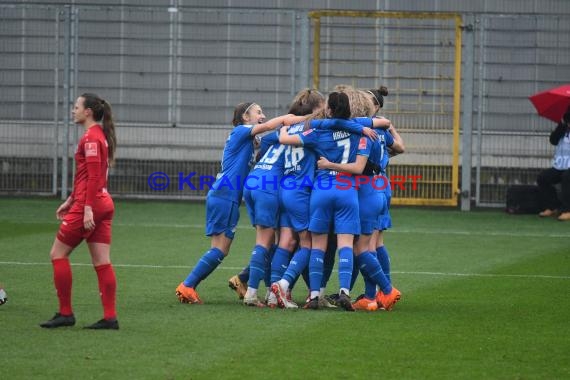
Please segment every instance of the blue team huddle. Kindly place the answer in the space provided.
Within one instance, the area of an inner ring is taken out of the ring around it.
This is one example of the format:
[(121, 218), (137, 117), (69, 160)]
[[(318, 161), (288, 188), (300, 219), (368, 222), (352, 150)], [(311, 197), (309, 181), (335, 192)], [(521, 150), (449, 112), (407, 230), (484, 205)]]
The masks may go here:
[[(293, 100), (288, 114), (266, 121), (261, 107), (255, 103), (241, 103), (235, 109), (232, 123), (234, 127), (225, 144), (220, 171), (206, 199), (206, 235), (211, 237), (211, 248), (203, 255), (184, 281), (175, 289), (179, 302), (192, 304), (203, 303), (195, 289), (223, 260), (229, 253), (239, 218), (239, 205), (244, 201), (251, 223), (256, 228), (256, 237), (249, 263), (242, 272), (230, 278), (229, 285), (248, 306), (295, 309), (299, 307), (292, 299), (291, 292), (299, 276), (304, 279), (310, 291), (303, 307), (307, 309), (336, 308), (348, 311), (361, 310), (374, 311), (379, 309), (390, 310), (401, 297), (401, 292), (392, 285), (390, 274), (390, 259), (383, 241), (383, 231), (392, 226), (389, 211), (391, 195), (390, 185), (386, 186), (386, 170), (390, 156), (404, 152), (403, 142), (391, 121), (377, 115), (388, 92), (385, 86), (375, 90), (359, 90), (346, 86), (339, 86), (325, 98), (318, 90), (301, 90)], [(327, 284), (332, 272), (338, 250), (338, 290), (331, 295), (326, 294)], [(364, 281), (364, 293), (354, 300), (349, 295), (360, 272)], [(257, 289), (263, 280), (267, 294), (260, 299)], [(227, 186), (239, 182), (242, 186)]]

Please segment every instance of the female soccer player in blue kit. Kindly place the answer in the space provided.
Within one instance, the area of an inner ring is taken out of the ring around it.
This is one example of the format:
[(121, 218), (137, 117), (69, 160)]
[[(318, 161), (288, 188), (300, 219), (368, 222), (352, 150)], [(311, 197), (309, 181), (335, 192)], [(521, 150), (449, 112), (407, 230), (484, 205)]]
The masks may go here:
[[(289, 300), (287, 292), (289, 284), (296, 279), (299, 274), (307, 266), (309, 259), (309, 254), (311, 243), (309, 242), (306, 246), (301, 243), (301, 247), (307, 249), (300, 249), (292, 259), (282, 279), (272, 284), (272, 291), (277, 297), (280, 307), (291, 308), (295, 308), (298, 306)], [(359, 135), (364, 134), (377, 138), (376, 132), (355, 123), (347, 123), (347, 121), (327, 119), (329, 120), (310, 120), (306, 123), (314, 128), (328, 129), (332, 129), (355, 133)], [(283, 198), (287, 198), (282, 194), (295, 194), (295, 198), (290, 198), (285, 202), (281, 201), (285, 205), (292, 203), (296, 206), (289, 206), (294, 211), (304, 204), (303, 202), (295, 202), (299, 198), (298, 189), (302, 188), (301, 184), (305, 184), (312, 185), (314, 174), (312, 170), (303, 175), (294, 177), (293, 188), (289, 191), (285, 191), (288, 186), (283, 185), (281, 194)], [(378, 120), (367, 119), (366, 123), (372, 127), (386, 127), (390, 124), (388, 119)], [(296, 217), (299, 221), (299, 224), (309, 225), (309, 209), (302, 212), (296, 212)], [(319, 303), (320, 307), (328, 307), (333, 306), (324, 301), (324, 285), (321, 284), (320, 290)], [(332, 256), (335, 253), (337, 244), (332, 245), (331, 240), (329, 235), (327, 247), (327, 251), (332, 247)], [(306, 154), (315, 154), (311, 149), (302, 149)], [(290, 135), (292, 130), (298, 126), (292, 126), (289, 130)], [(323, 282), (325, 278), (329, 279), (326, 272), (323, 277)], [(314, 158), (311, 162), (311, 168), (314, 166)], [(326, 269), (327, 256), (325, 256), (325, 271)], [(311, 118), (318, 118), (318, 115), (312, 115)], [(300, 149), (303, 147), (296, 147), (293, 149)], [(334, 257), (330, 260), (334, 263)]]
[[(280, 187), (279, 200), (281, 209), (279, 246), (272, 261), (272, 274), (271, 279), (272, 283), (279, 281), (282, 285), (281, 292), (283, 296), (280, 300), (280, 307), (297, 308), (296, 304), (290, 300), (290, 286), (295, 283), (300, 273), (307, 266), (311, 248), (311, 236), (308, 230), (309, 224), (310, 210), (309, 206), (312, 183), (314, 179), (316, 156), (313, 150), (306, 150), (301, 146), (295, 146), (287, 145), (284, 156), (284, 176)], [(303, 106), (314, 114), (320, 112), (324, 106), (325, 98), (319, 91), (307, 89), (297, 103)], [(304, 122), (290, 126), (287, 132), (291, 135), (303, 133), (304, 127)], [(298, 239), (298, 249), (291, 258), (291, 252), (297, 244)], [(272, 292), (277, 296), (276, 289), (272, 284)]]
[[(318, 162), (318, 167), (356, 174), (361, 174), (356, 181), (358, 191), (359, 209), (361, 232), (355, 243), (355, 264), (362, 271), (366, 286), (366, 290), (364, 296), (358, 299), (352, 306), (357, 310), (375, 311), (378, 307), (378, 303), (386, 310), (390, 310), (400, 297), (400, 293), (396, 288), (392, 287), (390, 282), (383, 272), (375, 252), (375, 245), (371, 249), (371, 239), (373, 232), (379, 228), (378, 219), (385, 211), (387, 204), (385, 193), (386, 182), (383, 176), (379, 176), (380, 165), (389, 147), (395, 152), (403, 153), (404, 149), (403, 143), (400, 138), (394, 139), (391, 134), (386, 131), (381, 131), (378, 140), (373, 141), (365, 137), (360, 138), (357, 160), (353, 163), (343, 164), (332, 163), (322, 157)], [(382, 295), (377, 304), (376, 295), (376, 288), (377, 284), (382, 290)], [(389, 130), (395, 131), (394, 127), (390, 126)]]
[[(262, 168), (269, 169), (274, 173), (269, 173), (260, 167), (260, 173), (249, 173), (255, 177), (259, 177), (261, 173), (268, 176), (266, 189), (261, 189), (266, 192), (273, 189), (272, 181), (285, 174), (288, 180), (278, 184), (278, 194), (279, 202), (268, 206), (272, 208), (278, 205), (280, 209), (279, 224), (279, 243), (272, 258), (270, 270), (271, 274), (271, 282), (280, 280), (291, 258), (291, 253), (297, 246), (297, 237), (294, 231), (290, 228), (292, 222), (288, 215), (293, 212), (294, 223), (299, 218), (299, 211), (304, 217), (304, 230), (308, 228), (309, 207), (308, 203), (310, 191), (307, 187), (295, 186), (290, 186), (290, 181), (295, 178), (303, 178), (314, 173), (316, 159), (312, 151), (304, 152), (302, 147), (284, 146), (285, 150), (281, 154), (279, 160), (271, 163), (264, 163)], [(308, 89), (300, 90), (293, 100), (289, 109), (289, 114), (300, 116), (308, 115), (324, 106), (325, 98), (319, 91)], [(228, 282), (230, 288), (236, 291), (240, 299), (244, 298), (247, 291), (245, 284), (249, 282), (250, 274), (249, 264), (242, 272), (230, 278)], [(275, 144), (279, 144), (278, 139), (278, 133), (270, 133), (262, 137), (260, 153), (263, 154)], [(301, 245), (310, 247), (310, 235), (300, 233)], [(267, 301), (268, 306), (276, 306), (276, 300), (273, 295), (269, 293)], [(290, 132), (298, 129), (302, 130), (304, 124), (301, 123), (291, 127)], [(282, 199), (284, 189), (288, 200), (284, 203)], [(244, 194), (247, 205), (248, 193), (247, 188)], [(281, 173), (274, 172), (281, 167)]]
[[(380, 165), (380, 174), (386, 178), (386, 185), (385, 190), (387, 201), (387, 207), (385, 211), (379, 218), (379, 229), (373, 233), (371, 242), (372, 246), (372, 251), (376, 250), (376, 255), (387, 278), (391, 281), (390, 270), (390, 258), (384, 243), (383, 231), (392, 226), (390, 212), (391, 199), (392, 195), (391, 186), (386, 171), (390, 157), (400, 153), (389, 149), (389, 155), (384, 155), (383, 159)], [(382, 85), (379, 89), (372, 89), (368, 91), (375, 106), (374, 114), (377, 114), (383, 107), (384, 101), (384, 97), (388, 95), (388, 88)], [(380, 300), (383, 296), (383, 291), (378, 291), (376, 296), (379, 306), (382, 304)], [(401, 139), (397, 131), (393, 129), (389, 131), (395, 139)]]
[(244, 305), (262, 307), (266, 305), (258, 299), (257, 291), (259, 284), (266, 274), (266, 263), (271, 260), (270, 251), (275, 239), (275, 232), (278, 227), (279, 217), (279, 202), (278, 198), (279, 182), (283, 174), (283, 154), (286, 146), (279, 144), (277, 132), (273, 132), (263, 137), (263, 144), (269, 144), (268, 148), (249, 174), (245, 183), (244, 198), (247, 210), (252, 224), (256, 229), (256, 239), (255, 246), (252, 252), (249, 264), (250, 272), (247, 289), (243, 301)]
[[(349, 295), (350, 280), (352, 272), (353, 258), (353, 240), (355, 235), (360, 233), (360, 227), (358, 222), (358, 200), (353, 178), (345, 177), (342, 182), (348, 182), (348, 186), (342, 190), (338, 189), (340, 182), (337, 172), (328, 170), (317, 170), (314, 184), (310, 199), (310, 207), (311, 219), (309, 225), (309, 230), (312, 236), (312, 246), (309, 264), (309, 270), (311, 298), (306, 307), (312, 309), (317, 309), (323, 271), (323, 259), (327, 244), (327, 236), (333, 223), (337, 234), (339, 253), (339, 279), (340, 287), (339, 305), (349, 312), (353, 310)], [(359, 135), (337, 130), (312, 128), (298, 135), (289, 135), (285, 129), (280, 130), (280, 143), (292, 145), (301, 145), (315, 150), (319, 156), (326, 157), (330, 162), (343, 163), (354, 162), (356, 158), (356, 153)], [(349, 101), (346, 94), (334, 92), (329, 95), (327, 106), (327, 115), (334, 119), (348, 119), (350, 115)]]
[(199, 260), (194, 268), (183, 282), (176, 289), (176, 295), (181, 303), (202, 303), (195, 289), (199, 283), (207, 277), (222, 261), (228, 255), (239, 217), (239, 207), (242, 197), (243, 189), (242, 182), (246, 177), (250, 168), (249, 164), (254, 150), (253, 141), (255, 135), (274, 129), (283, 124), (288, 115), (280, 116), (263, 123), (265, 117), (260, 106), (255, 103), (241, 103), (235, 108), (232, 123), (234, 127), (227, 140), (223, 152), (221, 170), (207, 195), (206, 206), (206, 235), (211, 237), (211, 248)]

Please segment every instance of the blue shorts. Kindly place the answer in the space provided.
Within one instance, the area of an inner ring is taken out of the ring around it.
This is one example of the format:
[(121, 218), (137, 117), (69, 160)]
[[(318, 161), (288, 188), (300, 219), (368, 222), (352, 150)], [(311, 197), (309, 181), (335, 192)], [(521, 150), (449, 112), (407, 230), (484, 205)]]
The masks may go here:
[(382, 173), (382, 177), (386, 178), (386, 182), (383, 182), (380, 178), (376, 185), (384, 187), (383, 193), (385, 194), (387, 207), (379, 217), (378, 220), (378, 230), (385, 230), (392, 227), (391, 217), (389, 212), (392, 194), (391, 188), (391, 184), (386, 174)]
[(334, 224), (334, 232), (338, 234), (347, 234), (360, 235), (360, 221), (357, 189), (352, 188), (340, 190), (334, 186), (330, 189), (322, 188), (316, 186), (311, 193), (310, 202), (310, 208), (311, 218), (309, 226), (309, 231), (319, 234), (329, 233), (332, 225)]
[(234, 239), (235, 232), (239, 219), (239, 204), (227, 199), (213, 196), (208, 193), (206, 201), (206, 236), (218, 235), (222, 233), (230, 239)]
[(252, 225), (272, 228), (277, 229), (279, 225), (279, 201), (277, 192), (269, 192), (256, 189), (252, 190), (246, 187), (244, 190), (244, 199), (249, 217)]
[(363, 184), (358, 191), (359, 206), (359, 210), (361, 229), (361, 233), (368, 235), (373, 233), (373, 231), (379, 229), (379, 224), (380, 216), (384, 214), (387, 209), (387, 203), (385, 193), (381, 191), (375, 190), (371, 184)]
[(279, 198), (281, 210), (280, 221), (280, 226), (290, 228), (297, 232), (303, 231), (309, 229), (310, 209), (310, 204), (311, 188), (306, 187), (289, 190), (281, 189), (279, 193)]
[(389, 210), (390, 210), (391, 196), (391, 192), (387, 193), (385, 193), (386, 197), (386, 206), (387, 206), (384, 211), (379, 217), (378, 222), (378, 229), (380, 230), (384, 230), (388, 229), (392, 227), (391, 216)]

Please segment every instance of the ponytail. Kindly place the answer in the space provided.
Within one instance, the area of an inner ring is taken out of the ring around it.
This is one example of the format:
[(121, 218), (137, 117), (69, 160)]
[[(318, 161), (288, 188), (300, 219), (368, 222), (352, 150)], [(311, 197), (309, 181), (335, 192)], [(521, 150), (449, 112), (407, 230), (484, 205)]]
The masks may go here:
[(108, 147), (108, 154), (110, 166), (113, 166), (115, 162), (116, 138), (114, 122), (113, 120), (111, 106), (106, 100), (102, 100), (103, 112), (103, 116), (102, 120), (103, 126), (103, 131), (105, 135), (107, 141)]
[(312, 113), (322, 105), (325, 101), (325, 97), (317, 90), (307, 88), (299, 91), (293, 100), (288, 112), (290, 114), (301, 116), (308, 115)]
[(388, 88), (385, 86), (381, 86), (380, 88), (376, 89), (368, 90), (368, 94), (369, 93), (372, 95), (374, 104), (380, 107), (381, 108), (383, 108), (384, 100), (384, 96), (388, 96)]
[(107, 141), (108, 147), (108, 155), (110, 166), (113, 166), (115, 161), (116, 139), (114, 121), (113, 121), (111, 105), (106, 101), (95, 94), (91, 93), (87, 93), (80, 95), (84, 100), (84, 108), (93, 110), (93, 120), (102, 122), (103, 131)]

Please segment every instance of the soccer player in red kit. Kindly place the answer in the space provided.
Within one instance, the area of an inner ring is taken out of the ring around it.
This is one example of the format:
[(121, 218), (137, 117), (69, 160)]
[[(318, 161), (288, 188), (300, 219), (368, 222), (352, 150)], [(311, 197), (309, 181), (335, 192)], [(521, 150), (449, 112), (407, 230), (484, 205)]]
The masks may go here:
[(84, 94), (76, 99), (73, 111), (74, 122), (83, 125), (85, 132), (80, 140), (75, 154), (76, 170), (72, 193), (56, 212), (56, 217), (62, 222), (50, 252), (50, 256), (53, 266), (54, 282), (59, 302), (59, 310), (52, 319), (40, 324), (43, 328), (54, 328), (75, 325), (75, 319), (71, 304), (72, 274), (69, 256), (82, 240), (86, 240), (94, 268), (97, 274), (100, 293), (105, 318), (85, 328), (94, 329), (118, 329), (119, 325), (116, 316), (115, 302), (116, 296), (116, 278), (110, 259), (111, 225), (114, 212), (113, 200), (107, 191), (108, 166), (113, 163), (116, 144), (114, 124), (110, 104), (94, 94)]

